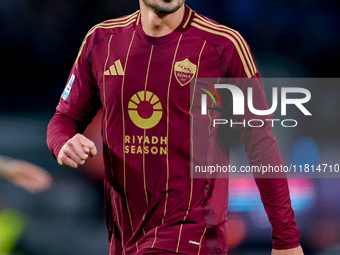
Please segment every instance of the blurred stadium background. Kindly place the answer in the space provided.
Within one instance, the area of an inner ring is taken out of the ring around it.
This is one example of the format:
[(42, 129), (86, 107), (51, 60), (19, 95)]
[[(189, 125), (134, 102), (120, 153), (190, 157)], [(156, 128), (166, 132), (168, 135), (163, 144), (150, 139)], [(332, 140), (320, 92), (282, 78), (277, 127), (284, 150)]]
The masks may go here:
[[(75, 170), (58, 166), (48, 151), (45, 141), (46, 128), (64, 87), (70, 70), (84, 36), (93, 25), (105, 20), (131, 13), (138, 9), (138, 1), (92, 0), (0, 0), (0, 36), (1, 84), (0, 103), (0, 154), (27, 160), (45, 168), (54, 176), (54, 186), (46, 192), (38, 195), (32, 195), (0, 179), (0, 246), (8, 237), (7, 246), (13, 247), (11, 254), (22, 255), (46, 255), (107, 254), (107, 235), (105, 229), (100, 165), (99, 161), (90, 162), (87, 167)], [(241, 32), (253, 50), (262, 77), (339, 77), (340, 45), (340, 2), (336, 0), (261, 0), (215, 1), (188, 0), (187, 4), (198, 12)], [(290, 179), (292, 201), (301, 235), (301, 240), (306, 254), (325, 255), (340, 254), (340, 179)], [(276, 134), (285, 162), (339, 163), (340, 142), (340, 85), (331, 88), (319, 86), (312, 91), (311, 111), (319, 113), (320, 118), (303, 119), (298, 128), (291, 129), (275, 128)], [(255, 255), (270, 254), (270, 226), (265, 215), (253, 179), (235, 179), (231, 181), (229, 215), (231, 255)], [(235, 138), (232, 155), (238, 163), (246, 161), (239, 142)], [(87, 132), (100, 144), (100, 137), (92, 135), (98, 128), (93, 124)]]

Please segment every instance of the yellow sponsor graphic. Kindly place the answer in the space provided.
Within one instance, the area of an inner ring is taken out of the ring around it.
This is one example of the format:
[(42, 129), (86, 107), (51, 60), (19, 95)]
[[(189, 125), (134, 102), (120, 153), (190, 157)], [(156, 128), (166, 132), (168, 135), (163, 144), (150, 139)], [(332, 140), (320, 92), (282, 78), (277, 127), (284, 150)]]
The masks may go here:
[(131, 135), (133, 136), (126, 135), (125, 138), (125, 153), (130, 154), (144, 154), (163, 155), (167, 155), (167, 138), (165, 137), (149, 136), (139, 136)]
[(161, 119), (163, 114), (163, 110), (162, 105), (158, 97), (153, 93), (146, 91), (140, 91), (131, 97), (128, 106), (128, 112), (131, 119), (134, 124), (140, 128), (145, 129), (149, 129), (155, 127), (159, 123)]
[(174, 69), (175, 73), (175, 76), (178, 82), (183, 86), (184, 86), (189, 83), (192, 80), (196, 73), (197, 66), (189, 61), (190, 60), (186, 59), (182, 61), (180, 61), (175, 63)]

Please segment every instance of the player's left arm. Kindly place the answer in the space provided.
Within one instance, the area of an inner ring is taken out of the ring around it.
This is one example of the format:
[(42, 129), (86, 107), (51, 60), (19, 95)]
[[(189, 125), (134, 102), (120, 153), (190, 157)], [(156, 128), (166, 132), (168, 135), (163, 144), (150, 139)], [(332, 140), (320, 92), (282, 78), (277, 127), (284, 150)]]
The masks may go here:
[[(272, 226), (272, 232), (273, 248), (272, 255), (302, 255), (303, 253), (300, 247), (300, 237), (295, 220), (295, 216), (292, 208), (291, 203), (287, 179), (285, 174), (270, 176), (272, 178), (263, 178), (269, 176), (262, 176), (258, 174), (254, 174), (256, 184), (257, 184), (266, 213)], [(226, 62), (227, 70), (226, 76), (235, 80), (235, 85), (242, 89), (243, 95), (247, 95), (248, 87), (251, 86), (253, 90), (253, 101), (255, 109), (270, 109), (265, 96), (263, 85), (252, 53), (248, 45), (241, 35), (237, 33), (238, 40), (232, 44), (226, 44), (229, 45), (225, 48), (223, 60)], [(247, 105), (245, 105), (245, 114), (241, 116), (238, 115), (233, 117), (235, 122), (247, 121), (251, 119), (262, 119), (266, 124), (262, 127), (248, 127), (240, 128), (240, 134), (250, 165), (254, 165), (258, 166), (263, 165), (279, 166), (283, 165), (282, 158), (277, 145), (276, 139), (272, 131), (270, 124), (264, 120), (272, 118), (272, 115), (264, 116), (258, 116), (249, 111)]]
[[(286, 255), (303, 254), (299, 248), (300, 244), (300, 237), (295, 220), (295, 216), (291, 204), (288, 184), (286, 176), (284, 173), (267, 174), (258, 173), (254, 173), (255, 181), (258, 187), (264, 207), (272, 227), (273, 250), (272, 255)], [(248, 128), (240, 130), (242, 140), (250, 165), (261, 166), (279, 166), (283, 165), (282, 157), (279, 151), (275, 137), (269, 124), (261, 128)]]

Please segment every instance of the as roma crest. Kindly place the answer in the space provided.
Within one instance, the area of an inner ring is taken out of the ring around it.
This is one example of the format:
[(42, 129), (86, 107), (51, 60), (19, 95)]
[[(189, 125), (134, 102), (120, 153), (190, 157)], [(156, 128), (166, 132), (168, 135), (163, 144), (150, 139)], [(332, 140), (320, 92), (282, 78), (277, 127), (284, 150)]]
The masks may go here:
[(194, 77), (196, 73), (197, 68), (195, 64), (191, 63), (188, 59), (185, 59), (185, 60), (178, 62), (175, 63), (174, 69), (176, 78), (179, 83), (183, 86), (187, 85)]

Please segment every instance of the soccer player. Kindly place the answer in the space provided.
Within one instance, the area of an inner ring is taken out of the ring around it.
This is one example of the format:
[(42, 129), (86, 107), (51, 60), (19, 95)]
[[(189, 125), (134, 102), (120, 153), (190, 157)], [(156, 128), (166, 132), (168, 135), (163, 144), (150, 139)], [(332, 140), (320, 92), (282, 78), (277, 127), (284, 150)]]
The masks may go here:
[[(140, 10), (128, 16), (107, 21), (93, 27), (85, 37), (54, 115), (48, 126), (47, 141), (49, 147), (59, 164), (75, 167), (85, 164), (86, 158), (97, 155), (97, 150), (93, 142), (81, 134), (100, 107), (103, 111), (102, 132), (106, 173), (104, 182), (107, 224), (109, 235), (109, 254), (227, 254), (226, 218), (228, 181), (223, 179), (190, 178), (190, 124), (191, 118), (190, 81), (200, 78), (255, 78), (259, 76), (252, 54), (244, 39), (236, 32), (196, 13), (184, 4), (185, 0), (140, 0)], [(299, 236), (290, 202), (287, 179), (256, 179), (266, 211), (273, 228), (273, 255), (303, 255), (299, 241)], [(250, 164), (283, 164), (270, 126), (262, 128), (246, 128), (241, 130), (241, 135)], [(256, 99), (259, 105), (268, 106), (263, 96)], [(263, 95), (263, 88), (258, 84), (259, 95)]]

